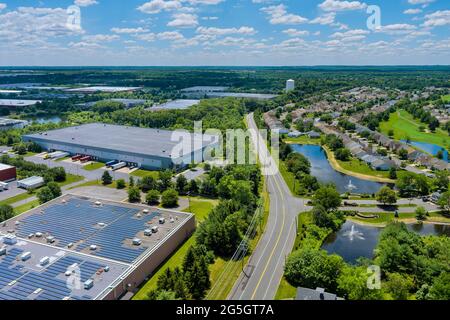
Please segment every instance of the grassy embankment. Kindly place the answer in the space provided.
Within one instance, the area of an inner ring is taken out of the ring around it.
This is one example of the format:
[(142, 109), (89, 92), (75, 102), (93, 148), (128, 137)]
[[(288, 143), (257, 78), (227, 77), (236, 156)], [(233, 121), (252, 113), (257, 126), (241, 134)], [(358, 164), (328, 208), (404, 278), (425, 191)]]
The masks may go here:
[(434, 144), (450, 150), (450, 138), (447, 132), (439, 128), (434, 133), (427, 130), (423, 132), (420, 131), (420, 127), (427, 127), (426, 125), (413, 118), (411, 114), (404, 110), (399, 110), (396, 112), (391, 114), (389, 121), (380, 123), (380, 131), (384, 134), (388, 134), (389, 130), (393, 130), (394, 134), (393, 138), (397, 140), (405, 140), (408, 138), (413, 141), (428, 143)]

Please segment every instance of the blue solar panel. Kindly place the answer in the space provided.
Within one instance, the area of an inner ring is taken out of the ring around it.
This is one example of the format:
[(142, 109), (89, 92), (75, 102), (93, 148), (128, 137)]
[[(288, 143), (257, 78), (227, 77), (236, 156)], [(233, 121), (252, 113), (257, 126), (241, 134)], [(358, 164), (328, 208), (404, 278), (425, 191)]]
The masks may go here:
[[(18, 258), (24, 251), (16, 248), (11, 248), (5, 256), (0, 257), (0, 300), (27, 300), (31, 299), (42, 300), (60, 300), (66, 297), (70, 297), (72, 293), (71, 289), (68, 287), (64, 277), (61, 277), (66, 271), (68, 267), (75, 263), (80, 267), (81, 282), (93, 277), (98, 270), (106, 265), (90, 261), (87, 261), (81, 258), (72, 256), (66, 256), (59, 259), (48, 267), (40, 272), (31, 270), (24, 267), (23, 262)], [(92, 299), (90, 295), (84, 295), (80, 297), (73, 296), (73, 298), (85, 300)], [(38, 288), (42, 289), (38, 294), (33, 294)]]
[[(91, 201), (71, 197), (66, 203), (55, 204), (44, 209), (42, 213), (38, 213), (28, 216), (21, 221), (17, 228), (17, 235), (24, 238), (29, 234), (39, 232), (52, 235), (56, 240), (55, 246), (65, 247), (70, 243), (74, 244), (73, 249), (77, 251), (85, 250), (92, 245), (96, 245), (98, 250), (90, 252), (94, 255), (119, 261), (130, 263), (140, 256), (148, 247), (143, 246), (134, 248), (123, 245), (126, 239), (132, 239), (140, 232), (148, 228), (148, 222), (161, 213), (155, 212), (144, 215), (140, 218), (136, 218), (136, 214), (141, 210), (117, 205), (105, 204), (101, 206), (94, 206)], [(105, 227), (99, 227), (99, 222), (106, 223)]]

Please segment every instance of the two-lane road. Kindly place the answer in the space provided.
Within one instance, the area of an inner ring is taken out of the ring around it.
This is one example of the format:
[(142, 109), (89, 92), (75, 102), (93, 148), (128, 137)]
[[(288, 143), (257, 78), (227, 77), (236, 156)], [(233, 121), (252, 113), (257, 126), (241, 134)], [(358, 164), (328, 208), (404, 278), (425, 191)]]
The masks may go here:
[[(286, 257), (290, 254), (295, 240), (296, 232), (296, 217), (298, 213), (307, 209), (304, 204), (303, 200), (293, 197), (280, 172), (278, 170), (273, 174), (269, 174), (265, 175), (268, 192), (270, 196), (270, 211), (265, 231), (252, 255), (231, 292), (228, 298), (234, 300), (269, 300), (274, 298), (279, 284), (283, 274)], [(266, 145), (261, 136), (257, 133), (258, 136), (252, 135), (252, 143), (255, 148), (261, 163), (275, 163), (268, 150)], [(258, 130), (253, 118), (253, 114), (249, 114), (247, 118), (249, 129)]]

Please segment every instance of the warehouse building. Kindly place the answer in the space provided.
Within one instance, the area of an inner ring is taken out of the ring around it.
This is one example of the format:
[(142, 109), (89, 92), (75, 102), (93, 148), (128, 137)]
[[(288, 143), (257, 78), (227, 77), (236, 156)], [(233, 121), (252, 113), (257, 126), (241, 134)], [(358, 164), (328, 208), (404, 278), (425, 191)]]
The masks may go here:
[(45, 183), (43, 177), (35, 176), (31, 176), (33, 177), (30, 177), (17, 181), (17, 186), (24, 189), (29, 190), (38, 188), (44, 185)]
[(33, 106), (37, 104), (43, 102), (39, 100), (30, 100), (10, 99), (0, 99), (0, 107), (8, 107), (12, 108), (25, 107)]
[(192, 214), (167, 210), (162, 210), (145, 206), (102, 200), (67, 194), (11, 219), (0, 225), (0, 300), (112, 300), (120, 298), (127, 292), (132, 292), (187, 238), (195, 231), (195, 219)]
[(0, 164), (0, 181), (7, 182), (12, 181), (16, 179), (16, 167), (9, 165), (1, 163)]
[(105, 93), (109, 93), (128, 92), (132, 92), (143, 89), (140, 87), (128, 87), (106, 86), (89, 86), (91, 87), (86, 87), (76, 88), (66, 89), (65, 91), (69, 92), (82, 93), (88, 93), (86, 94), (100, 92)]
[(126, 163), (131, 166), (152, 170), (157, 170), (171, 168), (179, 169), (188, 165), (194, 160), (198, 162), (202, 162), (205, 149), (219, 145), (219, 137), (208, 135), (199, 136), (190, 134), (190, 139), (184, 139), (181, 144), (172, 138), (181, 139), (178, 133), (166, 130), (133, 127), (95, 123), (83, 125), (48, 131), (36, 134), (24, 135), (22, 140), (36, 142), (44, 149), (50, 151), (63, 151), (73, 155), (86, 155), (95, 160), (106, 162), (115, 160)]
[(0, 118), (0, 130), (20, 129), (21, 129), (28, 125), (30, 123), (29, 122), (25, 120), (21, 120), (4, 118)]

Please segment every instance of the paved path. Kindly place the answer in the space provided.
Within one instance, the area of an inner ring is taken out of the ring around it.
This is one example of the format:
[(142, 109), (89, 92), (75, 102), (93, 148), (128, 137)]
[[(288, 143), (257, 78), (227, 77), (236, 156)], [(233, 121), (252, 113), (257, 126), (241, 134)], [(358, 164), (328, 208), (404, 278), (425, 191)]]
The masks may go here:
[[(295, 240), (296, 232), (296, 218), (299, 212), (307, 210), (304, 200), (292, 196), (290, 191), (277, 168), (275, 175), (265, 175), (267, 187), (270, 197), (270, 210), (266, 228), (258, 244), (238, 280), (235, 284), (228, 298), (234, 300), (273, 300), (283, 274), (286, 257), (290, 254)], [(274, 164), (274, 160), (270, 155), (264, 140), (257, 132), (252, 137), (252, 142), (256, 149), (259, 159), (262, 164)], [(250, 129), (257, 130), (252, 113), (246, 118)]]

